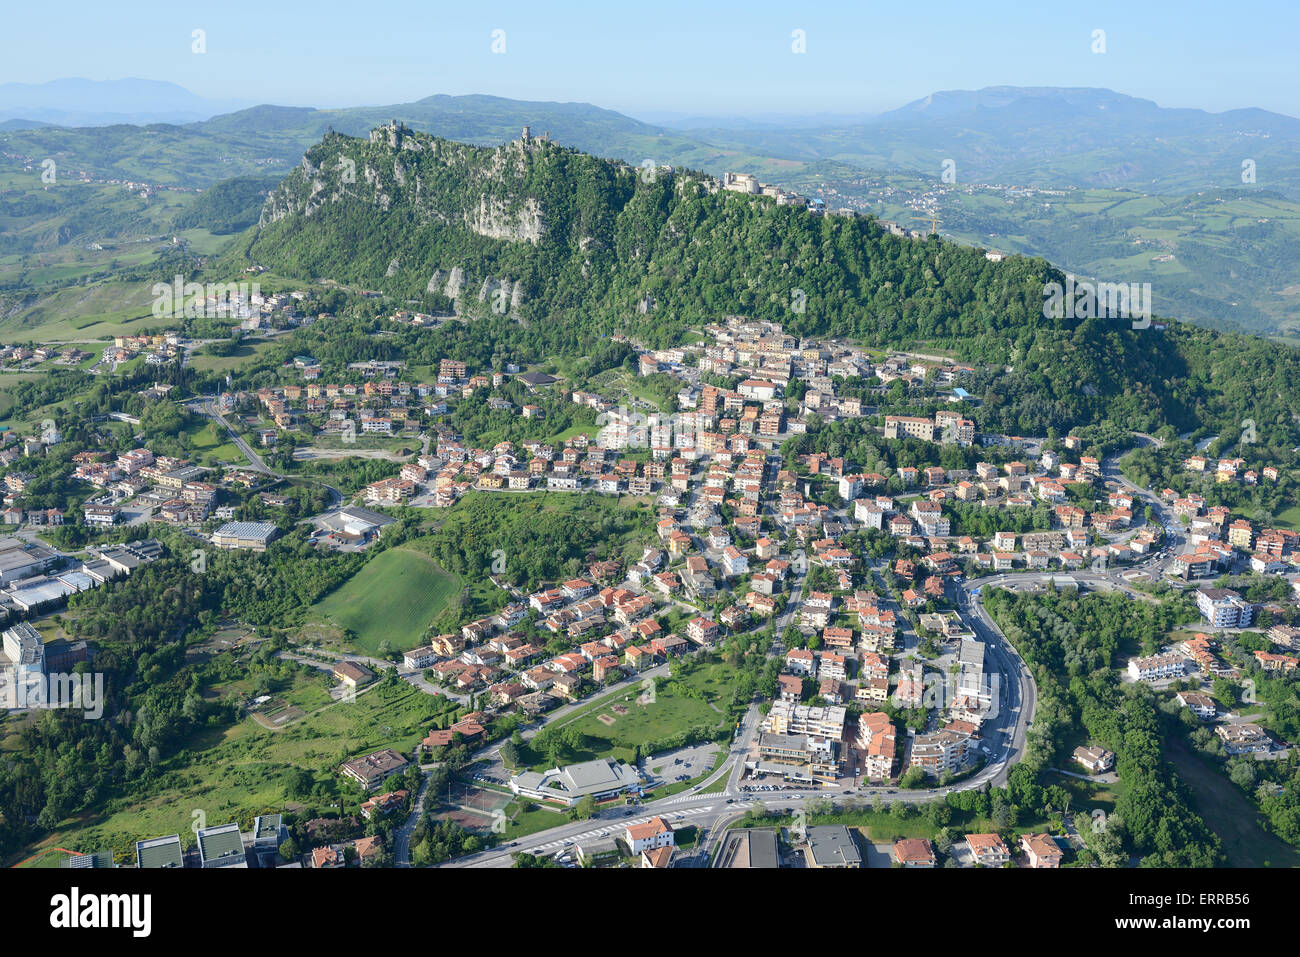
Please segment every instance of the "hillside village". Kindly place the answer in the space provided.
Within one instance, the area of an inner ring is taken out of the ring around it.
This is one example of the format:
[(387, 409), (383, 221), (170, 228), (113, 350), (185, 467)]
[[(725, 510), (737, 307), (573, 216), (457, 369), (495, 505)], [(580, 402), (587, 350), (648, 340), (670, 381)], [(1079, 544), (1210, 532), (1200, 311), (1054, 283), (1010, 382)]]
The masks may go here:
[[(424, 449), (328, 511), (307, 516), (319, 548), (361, 550), (378, 541), (400, 507), (448, 509), (465, 495), (563, 493), (644, 499), (655, 508), (654, 533), (633, 561), (593, 561), (582, 578), (552, 582), (401, 654), (401, 668), (469, 704), (458, 724), (432, 729), (421, 747), (430, 755), (487, 740), (486, 725), (507, 712), (532, 720), (693, 654), (716, 653), (727, 636), (775, 632), (762, 716), (743, 759), (745, 794), (774, 786), (842, 790), (871, 785), (939, 786), (968, 778), (1000, 760), (1012, 717), (999, 711), (1006, 685), (1018, 682), (1008, 659), (991, 656), (969, 613), (978, 596), (965, 581), (1028, 571), (1024, 587), (1042, 589), (1132, 588), (1240, 573), (1291, 582), (1290, 599), (1260, 604), (1275, 646), (1298, 651), (1296, 566), (1300, 536), (1288, 529), (1263, 527), (1198, 493), (1136, 489), (1073, 434), (1054, 441), (978, 431), (971, 416), (981, 399), (966, 390), (977, 369), (931, 357), (881, 355), (838, 341), (797, 340), (778, 325), (729, 316), (689, 346), (637, 353), (636, 378), (670, 378), (676, 410), (663, 413), (626, 390), (569, 389), (561, 377), (533, 369), (476, 370), (455, 356), (441, 359), (435, 382), (410, 382), (401, 360), (349, 363), (345, 380), (324, 381), (321, 363), (299, 355), (281, 369), (282, 384), (214, 396), (208, 413), (237, 420), (263, 450), (302, 436), (337, 439), (344, 450), (377, 437), (410, 440)], [(140, 447), (113, 455), (90, 446), (73, 453), (68, 481), (89, 491), (78, 511), (26, 505), (29, 466), (67, 438), (47, 429), (35, 438), (3, 433), (4, 521), (21, 534), (74, 521), (91, 531), (164, 523), (219, 549), (265, 551), (286, 529), (285, 522), (240, 519), (250, 494), (264, 513), (293, 505), (259, 461), (204, 465)], [(47, 612), (77, 590), (127, 571), (113, 556), (156, 557), (137, 542), (98, 551), (73, 573), (74, 556), (33, 542), (10, 551), (22, 555), (0, 600), (14, 620)], [(1193, 592), (1208, 631), (1158, 655), (1129, 661), (1130, 680), (1165, 683), (1192, 675), (1241, 677), (1214, 655), (1216, 631), (1251, 626), (1256, 607), (1231, 589), (1200, 587)], [(567, 767), (508, 775), (510, 791), (564, 809), (587, 797), (644, 799), (671, 781), (615, 761), (595, 772)], [(548, 415), (573, 406), (594, 423), (562, 439), (502, 441), (487, 449), (449, 425), (459, 403), (486, 395), (487, 407), (544, 428)], [(888, 454), (866, 463), (819, 451), (791, 453), (787, 443), (843, 421), (863, 423)], [(1218, 484), (1278, 483), (1276, 466), (1194, 456), (1183, 467)], [(1256, 724), (1220, 724), (1216, 731), (1232, 754), (1286, 750)], [(126, 339), (113, 347), (178, 361), (186, 354), (184, 337), (167, 334)], [(334, 677), (353, 690), (375, 679), (373, 668), (345, 658)], [(409, 764), (395, 753), (378, 776), (339, 771), (370, 791)], [(1268, 671), (1293, 672), (1297, 658), (1260, 649), (1255, 662)], [(1006, 848), (973, 834), (973, 858), (1008, 859)], [(913, 396), (934, 409), (923, 415), (881, 414)], [(310, 856), (313, 866), (337, 866), (344, 853), (337, 842)], [(5, 633), (10, 670), (22, 666), (22, 635)], [(1189, 691), (1179, 702), (1213, 721), (1212, 702)], [(906, 867), (931, 859), (910, 845), (897, 858)], [(292, 311), (294, 295), (248, 305)], [(1090, 771), (1104, 767), (1104, 753), (1075, 756)], [(398, 312), (393, 322), (436, 323), (443, 319)], [(159, 383), (149, 397), (165, 403), (170, 388)], [(1032, 859), (1060, 860), (1039, 845)], [(644, 866), (668, 866), (670, 851)]]

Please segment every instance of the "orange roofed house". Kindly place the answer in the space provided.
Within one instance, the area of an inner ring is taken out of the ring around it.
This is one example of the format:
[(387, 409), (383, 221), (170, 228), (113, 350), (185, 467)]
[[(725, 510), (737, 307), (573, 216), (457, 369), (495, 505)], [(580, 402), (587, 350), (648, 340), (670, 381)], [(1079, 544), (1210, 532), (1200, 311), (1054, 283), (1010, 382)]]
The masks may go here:
[(1064, 855), (1059, 847), (1050, 835), (1044, 833), (1021, 835), (1021, 848), (1026, 853), (1031, 868), (1059, 868)]
[(662, 817), (656, 816), (643, 823), (630, 825), (626, 828), (625, 839), (633, 855), (640, 854), (644, 851), (675, 846), (674, 832), (672, 828)]

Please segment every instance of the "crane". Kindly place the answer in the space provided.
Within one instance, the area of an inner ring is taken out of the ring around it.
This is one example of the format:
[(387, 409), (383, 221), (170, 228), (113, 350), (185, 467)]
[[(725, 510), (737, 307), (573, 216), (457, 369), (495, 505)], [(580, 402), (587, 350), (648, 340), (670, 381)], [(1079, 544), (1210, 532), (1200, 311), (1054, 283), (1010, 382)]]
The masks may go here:
[(929, 219), (931, 226), (930, 234), (933, 235), (937, 234), (937, 213), (932, 213), (928, 216), (913, 216), (913, 220), (920, 220), (923, 222), (927, 219)]

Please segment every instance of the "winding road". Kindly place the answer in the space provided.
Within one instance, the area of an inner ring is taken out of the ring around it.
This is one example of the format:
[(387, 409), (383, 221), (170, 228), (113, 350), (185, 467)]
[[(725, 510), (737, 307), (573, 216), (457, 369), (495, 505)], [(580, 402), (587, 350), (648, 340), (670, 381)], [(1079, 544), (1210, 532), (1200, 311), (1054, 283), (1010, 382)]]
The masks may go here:
[(216, 398), (212, 396), (199, 396), (186, 404), (191, 408), (211, 418), (223, 428), (232, 442), (246, 458), (250, 470), (287, 482), (306, 482), (318, 485), (327, 490), (332, 496), (328, 508), (334, 508), (345, 500), (343, 494), (337, 489), (318, 479), (305, 476), (292, 476), (277, 472), (268, 467), (257, 452), (237, 433), (217, 407)]

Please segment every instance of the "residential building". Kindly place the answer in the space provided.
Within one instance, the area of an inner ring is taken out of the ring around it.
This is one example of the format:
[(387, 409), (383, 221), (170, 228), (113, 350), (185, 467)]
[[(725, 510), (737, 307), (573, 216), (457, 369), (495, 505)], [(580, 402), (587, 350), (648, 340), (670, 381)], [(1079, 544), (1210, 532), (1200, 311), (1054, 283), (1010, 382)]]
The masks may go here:
[(674, 847), (674, 830), (662, 817), (656, 816), (645, 822), (628, 826), (625, 831), (624, 838), (634, 856), (650, 849)]
[(1253, 615), (1253, 607), (1236, 592), (1229, 589), (1207, 588), (1198, 588), (1196, 592), (1196, 600), (1198, 608), (1208, 623), (1215, 627), (1242, 628), (1250, 626)]
[(1074, 760), (1092, 772), (1105, 772), (1114, 766), (1115, 756), (1112, 752), (1096, 746), (1080, 746), (1075, 749), (1072, 756)]
[(906, 868), (932, 868), (937, 866), (937, 858), (931, 842), (927, 839), (903, 839), (895, 842), (893, 846), (893, 856), (895, 861)]
[(965, 840), (972, 858), (977, 865), (988, 867), (1002, 867), (1010, 861), (1010, 852), (1000, 836), (994, 833), (968, 834)]
[(1267, 753), (1271, 750), (1273, 742), (1259, 725), (1253, 723), (1220, 725), (1214, 729), (1216, 734), (1221, 740), (1228, 754), (1235, 755), (1254, 753)]
[(1021, 836), (1021, 847), (1029, 859), (1030, 868), (1059, 868), (1064, 855), (1060, 848), (1050, 835), (1043, 833), (1037, 834), (1026, 834)]
[(1128, 674), (1133, 680), (1148, 681), (1155, 681), (1178, 677), (1186, 674), (1188, 660), (1180, 654), (1166, 653), (1152, 656), (1131, 658), (1128, 664)]
[(383, 749), (374, 753), (345, 762), (339, 769), (345, 776), (360, 783), (366, 790), (370, 790), (392, 775), (404, 772), (409, 762), (405, 758), (392, 749)]

